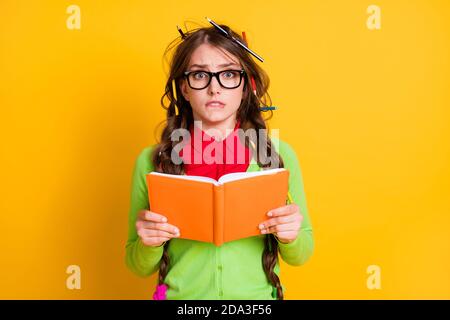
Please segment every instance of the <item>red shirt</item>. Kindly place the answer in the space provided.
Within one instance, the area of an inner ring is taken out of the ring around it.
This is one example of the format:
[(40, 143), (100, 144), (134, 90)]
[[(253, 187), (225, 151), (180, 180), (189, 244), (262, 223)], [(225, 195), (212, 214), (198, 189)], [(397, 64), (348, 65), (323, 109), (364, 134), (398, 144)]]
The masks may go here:
[(238, 121), (233, 131), (227, 135), (225, 139), (221, 141), (216, 140), (198, 127), (192, 124), (190, 128), (190, 137), (180, 152), (180, 156), (183, 160), (186, 175), (194, 175), (210, 177), (217, 180), (223, 175), (228, 173), (241, 172), (247, 171), (251, 158), (251, 150), (241, 142), (237, 133), (241, 123)]

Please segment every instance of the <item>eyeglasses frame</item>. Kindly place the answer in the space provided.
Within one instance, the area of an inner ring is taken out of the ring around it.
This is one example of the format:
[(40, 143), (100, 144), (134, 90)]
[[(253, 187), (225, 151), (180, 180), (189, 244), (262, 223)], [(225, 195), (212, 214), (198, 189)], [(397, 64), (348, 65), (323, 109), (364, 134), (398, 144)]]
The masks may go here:
[[(202, 90), (206, 88), (210, 85), (211, 81), (214, 76), (218, 82), (220, 86), (226, 89), (235, 89), (239, 87), (242, 83), (243, 76), (245, 75), (246, 71), (242, 69), (240, 70), (236, 70), (228, 69), (220, 71), (216, 72), (212, 72), (203, 70), (197, 70), (185, 71), (183, 74), (187, 81), (190, 88), (196, 90)], [(236, 86), (231, 88), (224, 86), (220, 80), (219, 74), (226, 72), (230, 72), (231, 71), (239, 72), (240, 77), (239, 84)], [(191, 86), (190, 82), (189, 75), (195, 72), (203, 72), (209, 75), (209, 80), (207, 84), (202, 88), (195, 88)]]

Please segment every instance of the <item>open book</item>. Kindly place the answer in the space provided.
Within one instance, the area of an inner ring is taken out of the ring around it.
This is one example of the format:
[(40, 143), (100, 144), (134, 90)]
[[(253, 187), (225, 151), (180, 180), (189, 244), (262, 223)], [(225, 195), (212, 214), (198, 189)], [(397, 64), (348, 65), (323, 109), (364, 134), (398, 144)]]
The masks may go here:
[(150, 210), (166, 216), (170, 224), (174, 225), (180, 229), (180, 238), (213, 243), (218, 246), (226, 242), (257, 235), (261, 235), (258, 225), (269, 218), (266, 213), (271, 210), (285, 205), (287, 199), (289, 171), (284, 168), (280, 168), (251, 172), (242, 172), (225, 174), (217, 181), (209, 177), (182, 175), (176, 175), (154, 172), (146, 173)]

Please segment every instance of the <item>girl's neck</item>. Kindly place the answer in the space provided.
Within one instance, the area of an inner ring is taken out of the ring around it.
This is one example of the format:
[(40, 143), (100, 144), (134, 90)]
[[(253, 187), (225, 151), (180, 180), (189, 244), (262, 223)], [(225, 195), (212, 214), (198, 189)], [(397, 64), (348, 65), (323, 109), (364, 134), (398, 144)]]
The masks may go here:
[[(215, 129), (208, 132), (208, 135), (214, 138), (215, 140), (220, 141), (224, 139), (230, 134), (233, 132), (236, 127), (237, 123), (237, 121), (235, 117), (231, 117), (219, 123), (210, 123), (202, 121), (201, 124), (201, 129), (205, 132), (206, 132), (211, 129)], [(197, 121), (201, 121), (202, 120), (199, 119), (195, 120), (194, 125), (198, 125)]]

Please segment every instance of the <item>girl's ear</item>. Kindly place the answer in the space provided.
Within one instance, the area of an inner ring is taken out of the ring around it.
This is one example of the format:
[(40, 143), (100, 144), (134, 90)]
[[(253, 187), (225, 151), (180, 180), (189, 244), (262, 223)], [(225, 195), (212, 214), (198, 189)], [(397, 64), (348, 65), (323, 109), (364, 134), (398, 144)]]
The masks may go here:
[(184, 79), (181, 81), (180, 88), (183, 96), (186, 101), (189, 101), (189, 97), (187, 89), (186, 79), (185, 81)]

